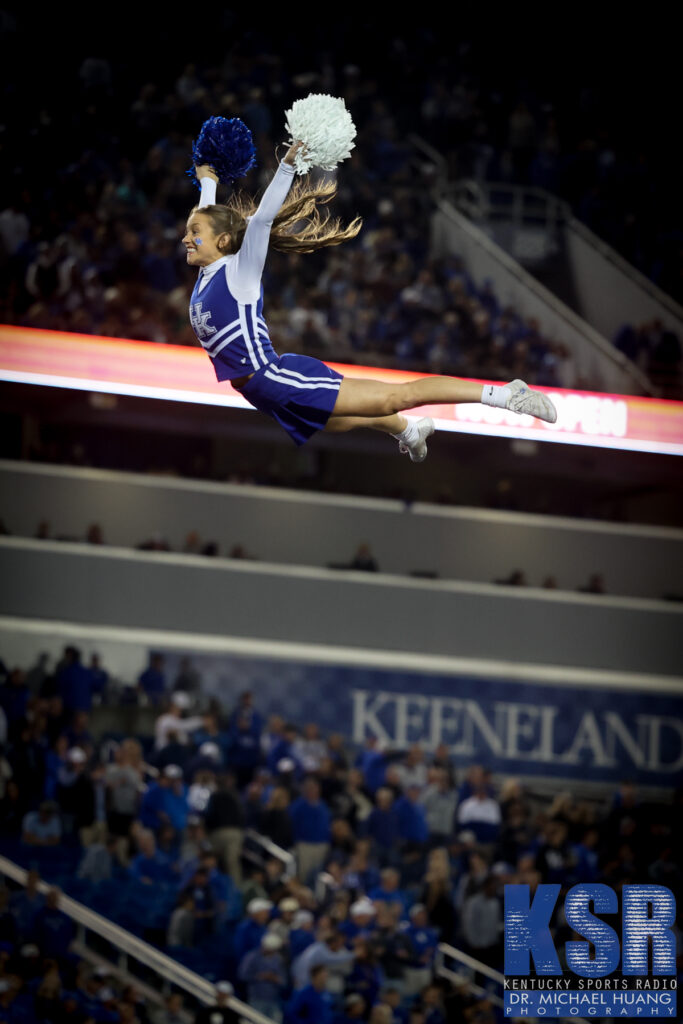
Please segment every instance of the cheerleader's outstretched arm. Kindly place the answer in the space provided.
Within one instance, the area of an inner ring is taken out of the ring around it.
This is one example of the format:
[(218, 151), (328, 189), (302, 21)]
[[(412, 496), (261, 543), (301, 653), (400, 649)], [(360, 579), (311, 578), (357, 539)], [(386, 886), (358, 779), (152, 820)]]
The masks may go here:
[(198, 209), (209, 205), (214, 205), (216, 202), (216, 197), (218, 178), (214, 171), (208, 165), (202, 165), (195, 168), (195, 172), (200, 182), (201, 190), (200, 200), (198, 204)]
[[(260, 293), (261, 279), (268, 249), (272, 225), (291, 187), (295, 175), (294, 158), (302, 143), (294, 143), (289, 149), (268, 186), (255, 213), (248, 221), (242, 244), (228, 270), (230, 288), (239, 302), (247, 303), (255, 301)], [(212, 168), (204, 164), (195, 168), (202, 189), (198, 208), (215, 204), (218, 179)]]
[(295, 176), (294, 157), (301, 144), (297, 143), (291, 146), (266, 189), (255, 213), (248, 221), (244, 237), (230, 274), (230, 284), (237, 301), (252, 302), (258, 297), (261, 285), (261, 279), (267, 255), (272, 225), (288, 194)]

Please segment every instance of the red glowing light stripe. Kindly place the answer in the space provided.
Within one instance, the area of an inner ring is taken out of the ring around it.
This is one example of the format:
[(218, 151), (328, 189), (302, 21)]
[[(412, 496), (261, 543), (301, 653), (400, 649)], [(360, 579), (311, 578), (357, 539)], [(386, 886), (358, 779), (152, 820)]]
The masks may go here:
[[(199, 403), (251, 408), (243, 397), (226, 382), (217, 382), (209, 359), (201, 349), (0, 325), (0, 380)], [(425, 407), (421, 412), (432, 415), (439, 429), (487, 435), (676, 454), (683, 454), (683, 402), (628, 396), (542, 388), (558, 405), (558, 422), (554, 425), (475, 404)], [(351, 378), (391, 381), (410, 380), (424, 375), (397, 370), (330, 363), (336, 369)]]

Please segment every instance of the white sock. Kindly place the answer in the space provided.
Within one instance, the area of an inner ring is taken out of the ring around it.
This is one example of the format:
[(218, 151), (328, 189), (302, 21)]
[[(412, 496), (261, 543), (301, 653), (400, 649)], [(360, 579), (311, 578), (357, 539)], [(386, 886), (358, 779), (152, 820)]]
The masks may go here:
[(506, 408), (512, 393), (508, 386), (484, 385), (482, 392), (481, 403), (490, 406), (501, 408)]
[(391, 435), (396, 439), (404, 443), (409, 445), (418, 440), (419, 436), (417, 429), (417, 421), (412, 419), (407, 419), (407, 425), (402, 432)]

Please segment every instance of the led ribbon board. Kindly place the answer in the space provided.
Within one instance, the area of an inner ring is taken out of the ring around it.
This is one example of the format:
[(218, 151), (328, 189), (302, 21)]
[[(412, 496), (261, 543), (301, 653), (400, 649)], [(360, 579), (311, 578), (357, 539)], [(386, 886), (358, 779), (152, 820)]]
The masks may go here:
[[(0, 380), (185, 402), (252, 409), (248, 402), (226, 382), (217, 382), (207, 356), (201, 349), (0, 325)], [(616, 449), (683, 455), (683, 403), (658, 399), (557, 389), (539, 388), (552, 398), (559, 412), (555, 425), (479, 404), (423, 407), (419, 412), (433, 416), (437, 429), (473, 434), (584, 445)], [(405, 381), (425, 375), (373, 367), (329, 364), (349, 378)]]

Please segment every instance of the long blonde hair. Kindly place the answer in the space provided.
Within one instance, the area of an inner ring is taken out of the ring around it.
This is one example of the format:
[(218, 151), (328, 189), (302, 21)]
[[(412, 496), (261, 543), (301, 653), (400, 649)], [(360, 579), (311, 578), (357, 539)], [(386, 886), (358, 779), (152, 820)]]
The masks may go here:
[[(343, 228), (340, 218), (333, 218), (326, 209), (322, 214), (317, 205), (329, 203), (337, 193), (336, 183), (329, 181), (312, 186), (307, 180), (299, 180), (293, 185), (285, 202), (273, 222), (270, 237), (270, 245), (278, 251), (293, 253), (310, 253), (322, 248), (338, 245), (355, 237), (361, 229), (363, 218), (355, 217), (351, 223)], [(249, 217), (256, 212), (257, 204), (253, 198), (244, 192), (234, 193), (226, 204), (217, 204), (194, 208), (192, 212), (205, 214), (209, 218), (212, 229), (216, 235), (228, 233), (231, 239), (225, 249), (225, 254), (235, 254), (241, 246)], [(295, 231), (295, 226), (301, 221), (305, 222)]]

